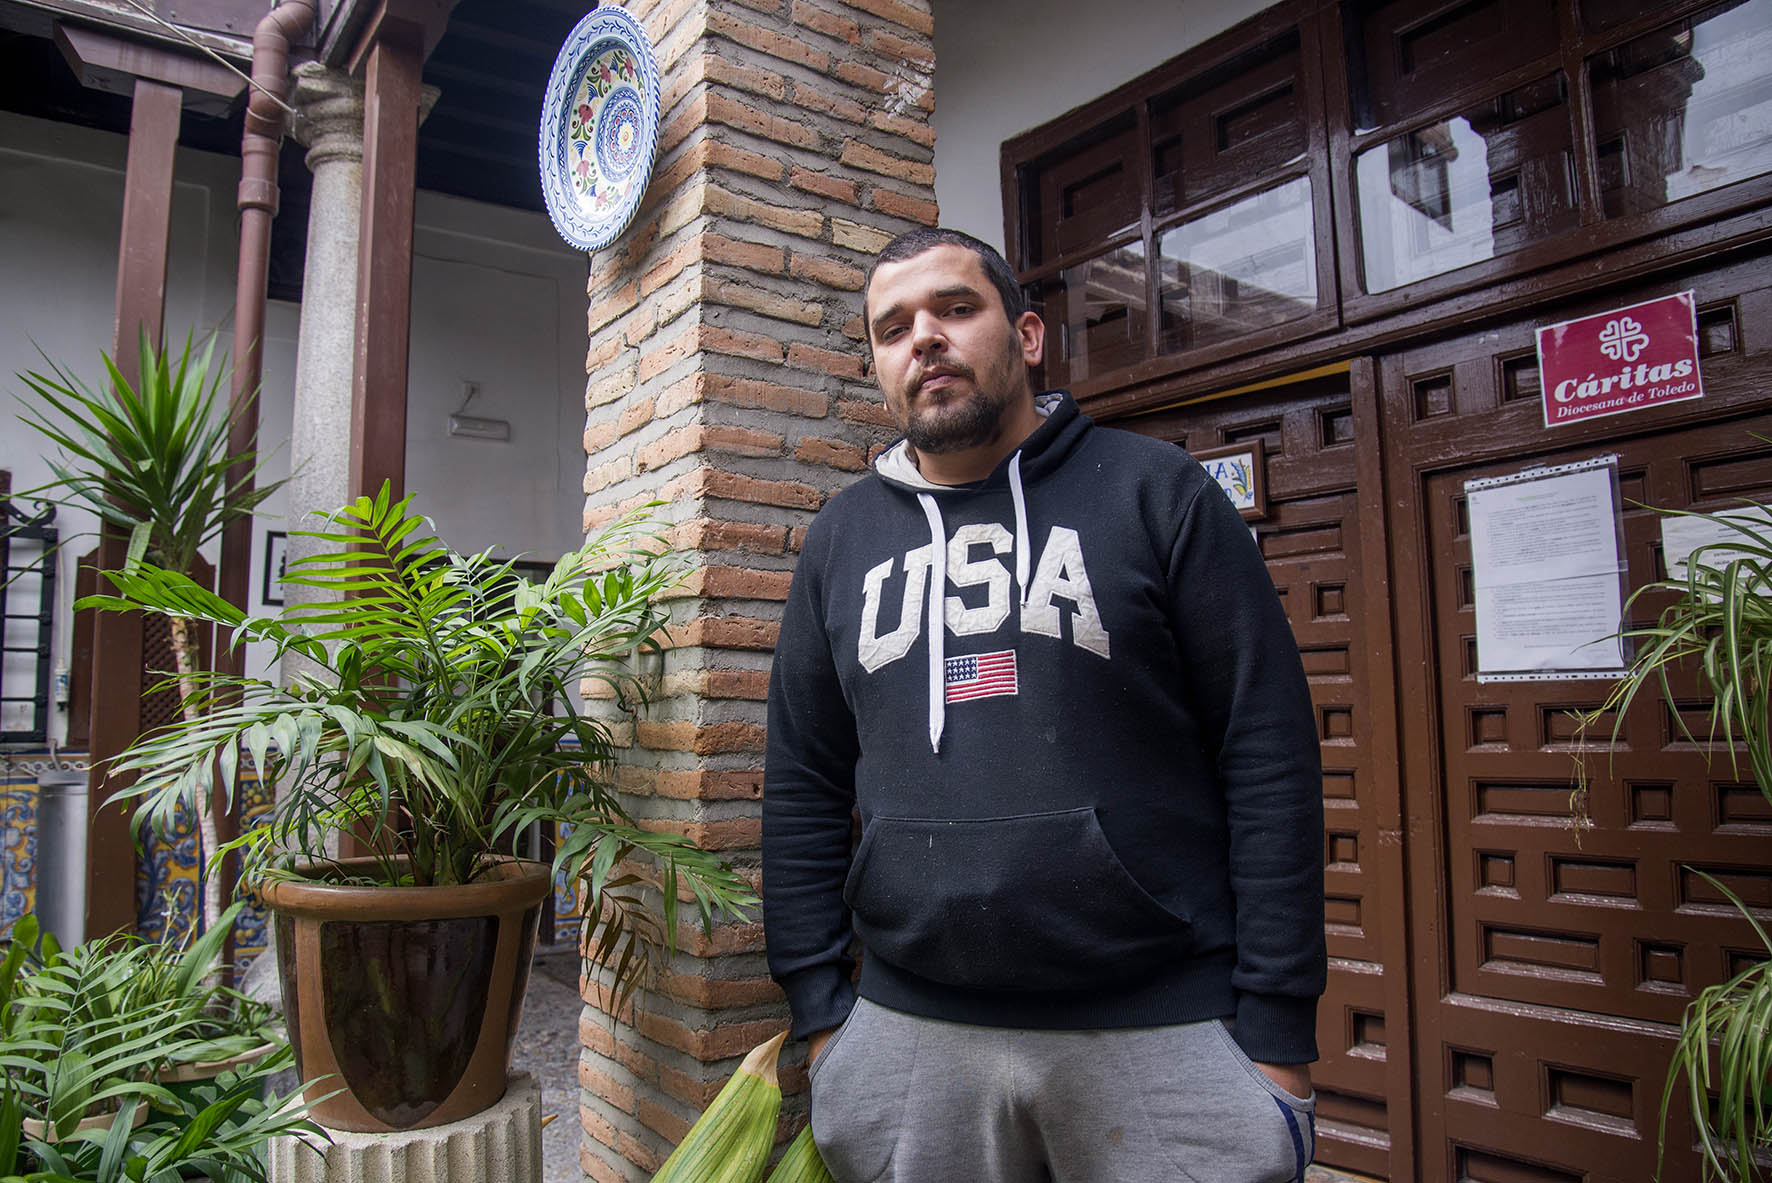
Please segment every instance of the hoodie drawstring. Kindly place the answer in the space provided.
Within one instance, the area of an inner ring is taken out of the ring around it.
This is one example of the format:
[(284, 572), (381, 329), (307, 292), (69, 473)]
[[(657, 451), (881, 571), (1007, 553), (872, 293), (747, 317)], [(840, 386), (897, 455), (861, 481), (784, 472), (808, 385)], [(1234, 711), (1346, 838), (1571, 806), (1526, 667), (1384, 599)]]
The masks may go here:
[[(918, 493), (918, 499), (929, 526), (932, 552), (927, 609), (928, 695), (928, 725), (932, 751), (938, 754), (945, 723), (945, 645), (946, 537), (938, 505), (929, 493)], [(1029, 532), (1018, 450), (1011, 457), (1008, 472), (1014, 510), (1014, 546), (1018, 607), (1025, 608), (1029, 576)]]
[(1008, 472), (1015, 518), (1014, 544), (1018, 608), (1025, 608), (1029, 575), (1029, 558), (1030, 548), (1024, 492), (1020, 472), (1020, 449), (1011, 456)]
[(932, 751), (938, 753), (945, 722), (945, 697), (944, 610), (946, 575), (946, 540), (939, 509), (930, 494), (918, 493), (918, 500), (923, 509), (930, 528), (932, 557), (929, 578), (929, 596), (927, 608), (928, 656), (929, 732)]

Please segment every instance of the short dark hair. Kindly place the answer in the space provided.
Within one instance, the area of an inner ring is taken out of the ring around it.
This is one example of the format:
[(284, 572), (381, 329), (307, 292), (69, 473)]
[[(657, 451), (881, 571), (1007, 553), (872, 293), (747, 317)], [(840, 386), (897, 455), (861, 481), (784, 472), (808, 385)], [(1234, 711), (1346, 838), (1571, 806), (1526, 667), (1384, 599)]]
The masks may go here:
[(1028, 309), (1027, 299), (1009, 264), (997, 250), (983, 241), (961, 231), (939, 227), (922, 227), (897, 236), (882, 249), (869, 266), (864, 284), (864, 302), (875, 272), (883, 265), (909, 259), (943, 244), (962, 247), (977, 256), (987, 277), (1000, 296), (1007, 319), (1013, 327)]

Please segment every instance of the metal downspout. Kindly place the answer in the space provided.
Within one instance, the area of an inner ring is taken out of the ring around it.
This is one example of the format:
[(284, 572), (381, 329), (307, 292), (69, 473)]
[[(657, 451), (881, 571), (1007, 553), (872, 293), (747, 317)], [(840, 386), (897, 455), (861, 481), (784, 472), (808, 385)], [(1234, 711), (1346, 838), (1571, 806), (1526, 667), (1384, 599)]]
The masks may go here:
[[(236, 455), (256, 450), (258, 419), (257, 393), (261, 374), (271, 227), (278, 205), (278, 162), (281, 138), (286, 131), (284, 103), (289, 92), (289, 52), (292, 39), (316, 19), (316, 0), (284, 0), (267, 13), (255, 28), (248, 103), (244, 123), (237, 204), (240, 222), (231, 397), (235, 418), (229, 449)], [(250, 519), (231, 523), (223, 533), (217, 592), (237, 607), (246, 608), (252, 543)], [(239, 464), (229, 472), (230, 481), (248, 481), (251, 469)], [(243, 655), (236, 653), (225, 657), (226, 666), (237, 669)]]

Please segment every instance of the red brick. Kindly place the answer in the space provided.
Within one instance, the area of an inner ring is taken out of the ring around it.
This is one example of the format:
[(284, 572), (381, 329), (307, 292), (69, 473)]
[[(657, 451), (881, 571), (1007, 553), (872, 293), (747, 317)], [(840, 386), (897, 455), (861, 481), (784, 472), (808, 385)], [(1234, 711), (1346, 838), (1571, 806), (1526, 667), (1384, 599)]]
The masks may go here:
[[(742, 1055), (779, 1033), (783, 1025), (780, 1019), (765, 1019), (742, 1023), (721, 1024), (710, 1029), (692, 1029), (678, 1021), (657, 1015), (641, 1013), (638, 1026), (642, 1034), (656, 1042), (690, 1055), (706, 1064)], [(755, 929), (760, 937), (760, 925), (727, 926), (727, 929)], [(699, 926), (689, 930), (699, 937)]]
[(704, 429), (698, 424), (670, 430), (657, 439), (635, 451), (635, 471), (641, 473), (661, 468), (672, 461), (701, 451), (704, 444)]
[(735, 550), (754, 553), (781, 554), (784, 546), (785, 529), (778, 525), (697, 519), (677, 525), (672, 531), (676, 546), (694, 550), (713, 551)]
[(699, 348), (705, 351), (772, 362), (781, 362), (785, 356), (780, 342), (761, 334), (726, 329), (703, 324), (697, 333)]
[(789, 274), (799, 278), (809, 279), (829, 288), (846, 291), (860, 291), (864, 286), (865, 272), (834, 259), (795, 252), (789, 263)]
[(863, 124), (867, 117), (867, 109), (855, 101), (823, 91), (818, 88), (796, 80), (793, 90), (792, 100), (796, 105), (830, 115), (838, 119), (854, 124)]
[(882, 56), (913, 64), (927, 71), (934, 69), (935, 59), (933, 47), (928, 38), (908, 39), (882, 29), (872, 29), (864, 37), (866, 45)]
[[(761, 818), (753, 816), (723, 819), (706, 822), (658, 818), (643, 819), (639, 824), (649, 832), (674, 834), (691, 842), (700, 849), (710, 851), (755, 850), (761, 846)], [(753, 727), (760, 739), (762, 728)], [(723, 726), (750, 726), (725, 723)]]
[(821, 133), (805, 125), (789, 119), (759, 111), (731, 97), (718, 92), (705, 95), (706, 121), (714, 122), (800, 148), (815, 148), (821, 144)]
[(705, 376), (705, 394), (708, 399), (734, 406), (775, 410), (810, 418), (824, 418), (828, 414), (829, 398), (824, 393), (751, 379), (709, 374)]
[(610, 1146), (615, 1145), (616, 1135), (614, 1128), (599, 1114), (581, 1104), (580, 1111), (580, 1123), (585, 1132), (602, 1144)]
[(814, 463), (854, 472), (865, 471), (868, 459), (865, 449), (858, 446), (842, 442), (813, 437), (803, 440), (796, 450), (795, 457), (803, 463)]
[(871, 91), (886, 93), (891, 89), (892, 77), (879, 70), (854, 61), (844, 60), (838, 62), (834, 69), (834, 74), (844, 81)]
[(816, 370), (842, 377), (860, 378), (863, 374), (860, 358), (854, 354), (827, 350), (796, 342), (789, 345), (786, 355), (786, 364), (799, 368)]
[(628, 1183), (628, 1175), (626, 1171), (613, 1166), (587, 1147), (581, 1144), (579, 1151), (580, 1166), (584, 1173), (596, 1183)]
[(838, 416), (846, 421), (869, 424), (886, 428), (897, 428), (896, 424), (881, 401), (839, 400), (837, 407)]
[(635, 307), (639, 298), (635, 283), (629, 282), (605, 299), (591, 306), (588, 313), (588, 334), (594, 334)]
[(636, 738), (641, 745), (653, 751), (684, 751), (702, 755), (763, 750), (763, 727), (754, 724), (727, 722), (702, 725), (687, 721), (655, 722), (643, 720), (636, 724)]
[(902, 179), (921, 185), (934, 185), (934, 165), (910, 160), (876, 149), (857, 140), (845, 140), (840, 159), (843, 164), (890, 177)]
[(589, 469), (585, 475), (582, 486), (584, 493), (594, 493), (632, 475), (632, 463), (630, 457), (622, 455), (603, 465)]
[(778, 434), (722, 425), (709, 425), (704, 432), (705, 447), (710, 451), (755, 457), (774, 456), (780, 453), (785, 440)]
[(593, 340), (587, 349), (585, 364), (586, 375), (596, 372), (613, 361), (624, 347), (624, 343), (619, 336), (611, 335), (600, 341)]
[(638, 382), (645, 383), (698, 352), (700, 345), (699, 334), (694, 330), (681, 332), (661, 343), (657, 343), (641, 355), (637, 373)]
[(614, 1107), (631, 1114), (635, 1112), (635, 1095), (632, 1088), (616, 1081), (605, 1073), (593, 1067), (589, 1062), (581, 1061), (578, 1070), (578, 1078), (580, 1085)]
[(726, 566), (708, 566), (703, 568), (703, 594), (708, 597), (758, 599), (784, 601), (787, 595), (791, 571), (759, 570)]
[(841, 0), (849, 7), (866, 12), (925, 35), (933, 36), (933, 18), (927, 6), (919, 7), (896, 0)]
[(660, 131), (656, 155), (658, 159), (666, 159), (675, 148), (692, 133), (706, 125), (709, 113), (709, 95), (705, 92), (698, 92), (682, 104), (674, 115), (668, 115)]
[(642, 1142), (626, 1131), (622, 1130), (617, 1133), (618, 1149), (621, 1154), (648, 1176), (654, 1175), (662, 1165), (668, 1153), (658, 1151)]
[(638, 1105), (637, 1116), (642, 1123), (673, 1145), (681, 1141), (693, 1123), (649, 1100), (643, 1098)]
[(833, 216), (831, 223), (833, 244), (856, 250), (869, 255), (878, 254), (895, 236), (880, 228), (851, 221)]
[(800, 553), (803, 549), (806, 533), (806, 527), (792, 527), (789, 532), (789, 544), (788, 548), (791, 553)]
[(760, 800), (762, 795), (763, 775), (760, 771), (661, 770), (657, 777), (658, 796), (684, 800)]
[(766, 701), (769, 677), (767, 670), (707, 670), (704, 690), (706, 697), (716, 699), (737, 699), (755, 701)]
[(876, 186), (870, 194), (870, 204), (882, 212), (931, 226), (938, 225), (939, 209), (937, 202), (914, 197)]
[(793, 20), (804, 27), (853, 45), (858, 45), (860, 41), (860, 27), (857, 22), (803, 0), (794, 0), (791, 11)]
[(739, 241), (713, 234), (705, 234), (698, 239), (700, 255), (712, 262), (730, 265), (768, 274), (781, 274), (785, 269), (786, 252), (784, 248)]
[(816, 510), (823, 501), (817, 489), (797, 482), (772, 480), (709, 470), (705, 478), (706, 494), (711, 497), (755, 503)]
[(583, 446), (587, 455), (593, 455), (612, 444), (618, 439), (621, 433), (616, 422), (612, 420), (586, 428), (583, 437)]
[(694, 957), (709, 957), (745, 953), (763, 953), (765, 948), (761, 923), (724, 925), (716, 928), (712, 936), (705, 935), (699, 926), (692, 926), (683, 931), (681, 945), (683, 951)]
[(769, 180), (779, 180), (786, 170), (785, 165), (778, 160), (716, 140), (708, 140), (706, 158), (708, 166), (728, 168)]
[(617, 423), (619, 433), (624, 436), (651, 421), (654, 411), (654, 400), (649, 396), (630, 405), (623, 410)]
[(779, 631), (778, 622), (732, 616), (728, 617), (699, 617), (671, 628), (669, 634), (672, 644), (679, 647), (698, 646), (747, 650), (773, 650)]
[(649, 295), (677, 276), (688, 266), (700, 261), (708, 245), (706, 236), (692, 235), (644, 275), (640, 282), (640, 295)]
[(706, 284), (706, 296), (709, 302), (744, 308), (764, 316), (806, 326), (816, 327), (823, 322), (824, 310), (821, 304), (792, 298), (767, 289), (747, 284), (715, 280)]
[(751, 21), (745, 20), (718, 8), (710, 7), (707, 16), (709, 30), (715, 33), (774, 57), (799, 64), (819, 73), (828, 72), (832, 58), (829, 53)]
[(874, 111), (869, 118), (870, 125), (877, 129), (905, 138), (926, 148), (932, 148), (937, 137), (934, 128), (925, 120), (915, 120), (889, 114), (882, 111)]
[(851, 181), (832, 177), (795, 165), (790, 175), (790, 183), (798, 188), (851, 205), (859, 204), (856, 185)]
[(720, 1009), (779, 1001), (785, 997), (780, 988), (769, 977), (757, 977), (735, 980), (714, 977), (686, 975), (668, 972), (660, 975), (658, 990), (679, 1002), (706, 1009)]
[(709, 81), (750, 91), (779, 102), (786, 98), (786, 81), (779, 73), (736, 64), (711, 53), (703, 58), (703, 69)]
[(581, 1046), (598, 1054), (611, 1057), (615, 1056), (615, 1042), (612, 1032), (587, 1012), (581, 1014), (578, 1025), (579, 1042)]
[(866, 340), (866, 332), (862, 318), (858, 315), (845, 322), (842, 327), (843, 334), (853, 340), (862, 341)]

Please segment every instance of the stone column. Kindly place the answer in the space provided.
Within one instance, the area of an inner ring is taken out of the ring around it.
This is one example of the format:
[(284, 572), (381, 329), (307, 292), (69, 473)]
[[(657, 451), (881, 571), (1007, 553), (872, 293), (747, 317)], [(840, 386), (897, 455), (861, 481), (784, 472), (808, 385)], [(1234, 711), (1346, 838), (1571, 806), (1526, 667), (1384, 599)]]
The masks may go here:
[[(584, 527), (592, 531), (624, 510), (656, 499), (694, 567), (673, 603), (670, 645), (651, 707), (631, 721), (602, 701), (623, 754), (619, 785), (640, 824), (687, 836), (755, 876), (758, 857), (766, 685), (780, 615), (806, 526), (827, 497), (858, 477), (893, 430), (862, 364), (861, 291), (866, 263), (894, 234), (934, 221), (933, 18), (929, 0), (627, 0), (657, 46), (663, 93), (659, 161), (635, 224), (615, 243), (590, 258)], [(605, 974), (585, 975), (581, 1166), (596, 1183), (639, 1183), (650, 1176), (750, 1048), (784, 1029), (787, 1009), (765, 968), (761, 928), (754, 917), (704, 933), (686, 920), (679, 949), (633, 1006), (614, 1014)], [(804, 1043), (783, 1055), (784, 1138), (806, 1121)]]
[[(296, 82), (292, 98), (298, 112), (292, 133), (309, 149), (306, 158), (312, 184), (295, 379), (287, 523), (291, 531), (310, 527), (303, 515), (339, 508), (349, 499), (348, 463), (352, 405), (353, 355), (362, 181), (364, 98), (362, 83), (318, 63), (305, 63), (295, 70)], [(317, 542), (291, 536), (287, 554), (292, 559), (317, 552)], [(280, 673), (286, 683), (309, 665), (303, 658), (287, 656)], [(314, 598), (311, 590), (290, 586), (283, 591), (287, 602)]]

